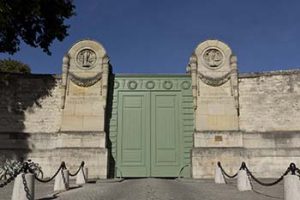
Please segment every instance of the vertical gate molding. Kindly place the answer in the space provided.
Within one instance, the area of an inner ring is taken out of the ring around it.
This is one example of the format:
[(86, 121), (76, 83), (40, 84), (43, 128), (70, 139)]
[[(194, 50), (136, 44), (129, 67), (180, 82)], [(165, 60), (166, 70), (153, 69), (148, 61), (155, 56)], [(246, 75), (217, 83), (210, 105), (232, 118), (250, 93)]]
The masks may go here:
[(238, 89), (237, 66), (237, 58), (233, 55), (231, 50), (227, 45), (220, 41), (216, 40), (208, 40), (200, 44), (199, 44), (190, 58), (188, 67), (188, 71), (191, 75), (192, 79), (192, 86), (194, 103), (196, 128), (197, 131), (212, 130), (239, 130), (238, 116), (239, 114)]
[[(107, 101), (107, 90), (109, 71), (109, 59), (103, 46), (98, 42), (91, 40), (82, 40), (73, 45), (66, 55), (63, 57), (62, 72), (63, 70), (61, 88), (62, 100), (61, 104), (62, 114), (62, 120), (58, 139), (61, 143), (61, 148), (76, 149), (80, 149), (79, 154), (86, 151), (82, 149), (88, 149), (92, 155), (80, 158), (80, 161), (85, 159), (90, 170), (92, 163), (91, 176), (94, 177), (106, 177), (107, 159), (105, 123), (105, 112)], [(74, 157), (78, 158), (81, 155), (76, 155), (74, 150)], [(90, 164), (89, 162), (89, 158), (91, 158)]]

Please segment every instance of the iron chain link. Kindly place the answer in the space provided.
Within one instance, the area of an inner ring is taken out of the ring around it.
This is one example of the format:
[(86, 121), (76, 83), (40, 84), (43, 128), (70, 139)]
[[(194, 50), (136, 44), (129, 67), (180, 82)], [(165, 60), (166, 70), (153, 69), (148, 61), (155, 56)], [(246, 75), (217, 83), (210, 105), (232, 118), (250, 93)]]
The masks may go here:
[(33, 199), (30, 193), (30, 191), (28, 187), (25, 175), (25, 173), (22, 174), (22, 179), (24, 187), (24, 190), (26, 194), (26, 198), (29, 200), (32, 200)]

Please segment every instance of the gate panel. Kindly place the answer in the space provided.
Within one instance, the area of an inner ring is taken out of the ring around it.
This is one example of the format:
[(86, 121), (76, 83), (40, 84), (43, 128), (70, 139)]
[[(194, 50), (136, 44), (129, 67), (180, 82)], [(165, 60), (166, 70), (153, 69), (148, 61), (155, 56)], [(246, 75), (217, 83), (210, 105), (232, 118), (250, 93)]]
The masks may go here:
[(131, 177), (146, 177), (150, 175), (149, 162), (150, 153), (149, 150), (150, 139), (149, 114), (149, 94), (143, 92), (135, 93), (130, 93), (121, 93), (120, 98), (118, 121), (120, 122), (119, 129), (122, 134), (118, 135), (118, 164), (124, 176)]
[[(111, 116), (109, 122), (109, 135), (108, 146), (112, 156), (110, 161), (112, 169), (114, 167), (114, 176), (120, 177), (122, 171), (122, 177), (176, 177), (182, 167), (190, 164), (190, 155), (193, 142), (194, 119), (193, 100), (191, 85), (191, 79), (189, 75), (116, 75), (114, 82), (114, 89), (112, 95), (112, 107)], [(188, 166), (182, 172), (183, 177), (190, 177), (190, 167)]]
[(178, 98), (178, 94), (171, 92), (153, 92), (151, 95), (151, 176), (156, 177), (172, 177), (176, 176), (180, 168), (180, 154), (179, 129), (179, 125)]

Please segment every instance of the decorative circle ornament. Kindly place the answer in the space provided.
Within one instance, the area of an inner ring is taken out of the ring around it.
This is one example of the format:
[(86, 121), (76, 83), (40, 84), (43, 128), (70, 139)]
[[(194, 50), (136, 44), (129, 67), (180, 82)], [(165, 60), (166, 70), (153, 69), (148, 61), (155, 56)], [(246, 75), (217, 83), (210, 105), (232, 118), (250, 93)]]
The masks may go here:
[(129, 81), (127, 84), (128, 88), (131, 89), (136, 89), (137, 87), (137, 82), (135, 81)]
[(223, 63), (224, 57), (221, 51), (215, 48), (211, 48), (207, 50), (203, 53), (203, 59), (206, 65), (212, 68), (214, 68), (218, 67)]
[(183, 81), (181, 84), (181, 88), (185, 90), (189, 89), (191, 87), (191, 83), (188, 81)]
[(115, 81), (114, 84), (114, 89), (118, 89), (120, 85), (121, 84), (117, 81)]
[(76, 61), (79, 67), (84, 68), (82, 69), (87, 69), (91, 68), (95, 65), (97, 58), (96, 54), (93, 50), (89, 49), (81, 49), (83, 50), (79, 51), (76, 57)]
[(173, 83), (170, 81), (164, 81), (163, 84), (163, 88), (166, 89), (171, 89), (173, 87)]
[(153, 89), (155, 86), (155, 82), (153, 81), (148, 81), (145, 86), (147, 89)]

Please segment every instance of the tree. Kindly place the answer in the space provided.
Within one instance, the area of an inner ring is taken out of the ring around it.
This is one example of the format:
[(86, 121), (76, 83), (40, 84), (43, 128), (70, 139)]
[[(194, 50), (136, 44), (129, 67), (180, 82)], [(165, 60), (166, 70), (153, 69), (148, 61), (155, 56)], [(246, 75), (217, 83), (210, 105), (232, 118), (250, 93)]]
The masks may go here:
[(69, 25), (65, 25), (65, 20), (75, 15), (75, 7), (73, 4), (72, 0), (0, 0), (0, 52), (6, 52), (10, 54), (13, 54), (19, 50), (20, 40), (22, 40), (27, 44), (33, 47), (39, 47), (49, 55), (51, 54), (49, 47), (53, 40), (57, 39), (61, 42), (68, 34)]
[(2, 59), (4, 60), (0, 60), (0, 72), (4, 72), (17, 73), (31, 73), (31, 70), (29, 66), (28, 65), (16, 60), (8, 59)]

